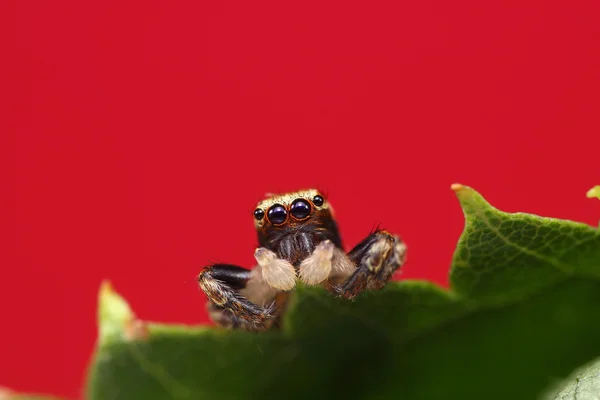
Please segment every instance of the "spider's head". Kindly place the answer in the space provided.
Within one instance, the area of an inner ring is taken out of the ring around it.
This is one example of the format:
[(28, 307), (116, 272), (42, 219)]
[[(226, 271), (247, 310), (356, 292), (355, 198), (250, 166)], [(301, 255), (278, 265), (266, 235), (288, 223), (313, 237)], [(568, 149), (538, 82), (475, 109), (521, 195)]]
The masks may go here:
[(271, 229), (281, 229), (285, 227), (294, 227), (298, 228), (308, 222), (324, 218), (332, 218), (329, 205), (318, 191), (314, 189), (310, 189), (295, 192), (277, 195), (272, 195), (258, 203), (254, 211), (255, 225), (258, 230)]
[(296, 238), (295, 242), (300, 241), (303, 237), (310, 241), (311, 246), (327, 238), (340, 246), (336, 223), (334, 219), (333, 210), (322, 194), (314, 188), (295, 192), (270, 196), (258, 203), (254, 212), (255, 224), (260, 244), (276, 251), (278, 246), (282, 246), (291, 241), (281, 240), (290, 237)]

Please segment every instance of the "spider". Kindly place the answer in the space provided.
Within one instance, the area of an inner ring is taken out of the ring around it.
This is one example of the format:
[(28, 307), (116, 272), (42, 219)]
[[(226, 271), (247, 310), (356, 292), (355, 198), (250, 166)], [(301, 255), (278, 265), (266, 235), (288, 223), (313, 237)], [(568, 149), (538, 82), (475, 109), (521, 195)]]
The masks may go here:
[(258, 203), (254, 215), (259, 245), (254, 254), (257, 264), (252, 270), (229, 264), (217, 264), (208, 266), (202, 270), (198, 277), (199, 286), (209, 298), (208, 307), (210, 318), (219, 326), (235, 329), (254, 330), (264, 330), (278, 324), (278, 319), (285, 307), (287, 298), (299, 280), (307, 285), (322, 285), (337, 296), (348, 299), (353, 299), (366, 289), (375, 290), (382, 288), (390, 279), (395, 270), (402, 266), (406, 257), (406, 246), (399, 237), (377, 228), (347, 253), (343, 249), (333, 209), (321, 193), (314, 189), (309, 189), (290, 193), (270, 196)]

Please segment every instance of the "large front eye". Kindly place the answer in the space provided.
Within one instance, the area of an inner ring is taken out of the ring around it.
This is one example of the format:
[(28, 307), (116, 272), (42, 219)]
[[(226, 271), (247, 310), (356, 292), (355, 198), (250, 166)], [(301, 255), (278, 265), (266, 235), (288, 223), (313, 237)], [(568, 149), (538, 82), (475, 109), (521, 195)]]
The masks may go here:
[(311, 210), (311, 206), (306, 200), (302, 199), (296, 199), (292, 204), (290, 208), (290, 212), (294, 218), (301, 220), (304, 219), (310, 215)]
[(285, 208), (281, 205), (280, 204), (276, 204), (272, 206), (271, 206), (268, 211), (268, 218), (270, 222), (274, 225), (278, 225), (282, 224), (286, 221), (287, 217), (287, 212)]

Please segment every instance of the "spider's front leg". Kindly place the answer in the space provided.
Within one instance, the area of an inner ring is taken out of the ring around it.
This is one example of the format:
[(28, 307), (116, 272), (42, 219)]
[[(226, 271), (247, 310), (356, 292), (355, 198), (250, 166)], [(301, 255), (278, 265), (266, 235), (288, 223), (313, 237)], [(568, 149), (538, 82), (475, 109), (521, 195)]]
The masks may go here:
[(336, 292), (341, 296), (348, 299), (352, 299), (366, 289), (380, 289), (389, 281), (394, 271), (404, 264), (406, 256), (406, 246), (399, 237), (391, 234), (385, 231), (376, 231), (368, 236), (351, 250), (348, 255), (351, 261), (356, 265), (356, 269), (346, 280), (336, 287)]
[(274, 301), (278, 291), (269, 286), (262, 278), (260, 266), (252, 270), (248, 270), (238, 266), (226, 264), (216, 264), (203, 269), (198, 278), (199, 285), (209, 299), (208, 309), (211, 319), (220, 326), (232, 328), (240, 328), (250, 330), (254, 330), (267, 327), (275, 316), (275, 308)]

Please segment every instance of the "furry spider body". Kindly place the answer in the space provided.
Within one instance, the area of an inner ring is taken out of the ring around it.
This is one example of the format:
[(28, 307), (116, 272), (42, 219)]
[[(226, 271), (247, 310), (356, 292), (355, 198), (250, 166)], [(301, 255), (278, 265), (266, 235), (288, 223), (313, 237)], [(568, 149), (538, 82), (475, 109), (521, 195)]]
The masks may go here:
[(299, 280), (308, 285), (320, 284), (341, 297), (351, 299), (366, 289), (380, 289), (389, 281), (394, 271), (403, 264), (406, 256), (406, 247), (399, 237), (380, 230), (371, 233), (348, 253), (344, 252), (332, 208), (318, 191), (312, 189), (280, 195), (274, 195), (260, 202), (255, 209), (254, 214), (259, 246), (255, 251), (256, 267), (251, 270), (228, 264), (218, 264), (205, 267), (198, 277), (199, 285), (209, 299), (208, 307), (211, 318), (220, 326), (250, 330), (266, 329), (275, 324), (285, 307), (287, 296)]

